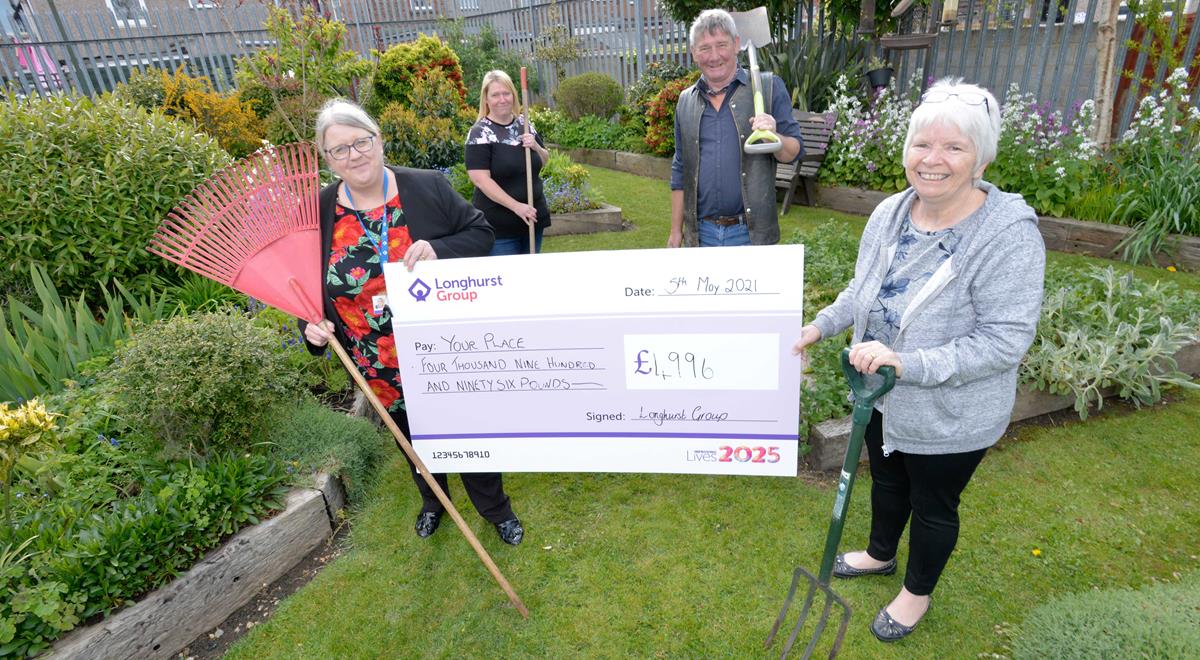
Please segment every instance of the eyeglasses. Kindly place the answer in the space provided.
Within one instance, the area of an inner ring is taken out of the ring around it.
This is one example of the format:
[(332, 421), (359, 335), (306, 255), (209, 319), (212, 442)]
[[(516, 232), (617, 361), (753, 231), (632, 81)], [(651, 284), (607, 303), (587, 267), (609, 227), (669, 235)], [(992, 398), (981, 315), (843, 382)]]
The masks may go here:
[(990, 106), (986, 96), (980, 93), (967, 91), (963, 92), (929, 91), (925, 93), (921, 98), (922, 103), (938, 103), (947, 101), (951, 97), (957, 98), (965, 104), (974, 106), (983, 105), (990, 114)]
[(334, 160), (343, 160), (349, 157), (351, 147), (359, 153), (365, 154), (369, 152), (373, 145), (375, 134), (357, 139), (351, 145), (339, 145), (326, 150), (327, 155)]

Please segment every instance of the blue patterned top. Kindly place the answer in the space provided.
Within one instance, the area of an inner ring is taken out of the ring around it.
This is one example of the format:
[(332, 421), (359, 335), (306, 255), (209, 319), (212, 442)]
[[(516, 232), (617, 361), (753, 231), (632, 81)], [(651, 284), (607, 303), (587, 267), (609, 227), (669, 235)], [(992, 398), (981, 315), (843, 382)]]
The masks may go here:
[(894, 256), (874, 304), (869, 311), (863, 341), (878, 341), (891, 348), (899, 331), (902, 316), (909, 304), (941, 265), (955, 253), (963, 234), (963, 229), (979, 215), (977, 211), (953, 227), (932, 232), (925, 232), (913, 226), (910, 213), (904, 218)]

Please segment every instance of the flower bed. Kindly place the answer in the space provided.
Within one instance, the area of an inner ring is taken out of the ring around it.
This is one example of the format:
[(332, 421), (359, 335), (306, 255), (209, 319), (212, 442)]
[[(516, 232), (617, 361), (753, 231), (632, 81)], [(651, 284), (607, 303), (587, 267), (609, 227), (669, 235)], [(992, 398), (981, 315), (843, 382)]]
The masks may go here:
[(49, 658), (114, 658), (119, 657), (164, 658), (173, 656), (204, 632), (216, 626), (253, 598), (258, 591), (283, 575), (328, 538), (337, 524), (338, 511), (344, 506), (345, 496), (340, 480), (319, 474), (314, 488), (295, 489), (287, 495), (285, 508), (275, 517), (239, 532), (195, 564), (191, 569), (168, 584), (143, 597), (136, 603), (93, 625), (77, 629), (55, 643)]
[[(1041, 215), (1039, 219), (1039, 228), (1048, 249), (1109, 259), (1120, 258), (1121, 245), (1135, 232), (1131, 228), (1113, 224)], [(817, 190), (817, 200), (821, 206), (852, 214), (868, 216), (878, 204), (891, 194), (866, 189), (840, 186), (818, 185)], [(1193, 271), (1200, 271), (1200, 237), (1173, 235), (1167, 237), (1165, 243), (1172, 248), (1173, 252), (1157, 251), (1150, 254), (1150, 258), (1159, 263), (1175, 264), (1182, 268)]]
[[(997, 156), (984, 176), (1003, 190), (1019, 193), (1041, 214), (1110, 223), (1129, 228), (1116, 243), (1120, 258), (1133, 262), (1147, 260), (1170, 263), (1180, 259), (1178, 235), (1200, 237), (1200, 167), (1197, 144), (1200, 133), (1200, 111), (1189, 103), (1186, 71), (1181, 68), (1168, 77), (1163, 89), (1144, 98), (1129, 128), (1107, 152), (1101, 152), (1093, 139), (1096, 121), (1095, 105), (1088, 100), (1067, 113), (1054, 111), (1013, 86), (1008, 91), (1001, 106), (1002, 128)], [(839, 114), (820, 176), (822, 184), (894, 192), (907, 188), (900, 152), (917, 98), (896, 96), (889, 88), (866, 100), (852, 91), (848, 79), (840, 79), (830, 109)]]

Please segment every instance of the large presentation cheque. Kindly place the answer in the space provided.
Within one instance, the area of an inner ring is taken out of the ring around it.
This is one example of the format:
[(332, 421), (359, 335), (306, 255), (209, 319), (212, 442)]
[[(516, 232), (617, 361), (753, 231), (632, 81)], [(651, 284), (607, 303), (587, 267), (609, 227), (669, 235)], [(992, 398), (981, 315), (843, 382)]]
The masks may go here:
[(433, 472), (528, 471), (649, 472), (795, 476), (797, 464), (800, 364), (789, 352), (802, 323), (803, 246), (791, 245), (703, 249), (672, 249), (565, 253), (420, 262), (411, 274), (399, 263), (387, 264), (385, 274), (414, 448)]

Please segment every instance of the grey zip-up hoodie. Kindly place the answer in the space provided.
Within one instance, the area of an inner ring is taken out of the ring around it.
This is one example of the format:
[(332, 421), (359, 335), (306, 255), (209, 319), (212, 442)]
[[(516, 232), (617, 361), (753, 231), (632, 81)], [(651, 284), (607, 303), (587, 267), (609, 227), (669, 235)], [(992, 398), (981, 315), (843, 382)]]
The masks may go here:
[[(1018, 366), (1034, 338), (1043, 296), (1045, 247), (1037, 226), (1037, 216), (1020, 195), (1002, 192), (983, 180), (977, 186), (987, 194), (981, 217), (965, 229), (955, 254), (941, 265), (904, 311), (892, 349), (899, 355), (903, 369), (894, 389), (877, 404), (883, 414), (884, 454), (896, 450), (916, 454), (943, 454), (973, 451), (994, 445), (1007, 427), (1015, 399)], [(873, 212), (861, 238), (854, 277), (833, 304), (819, 312), (813, 322), (825, 339), (853, 325), (853, 344), (861, 341), (870, 307), (874, 304), (895, 252), (902, 222), (916, 197), (912, 188), (885, 199)]]

